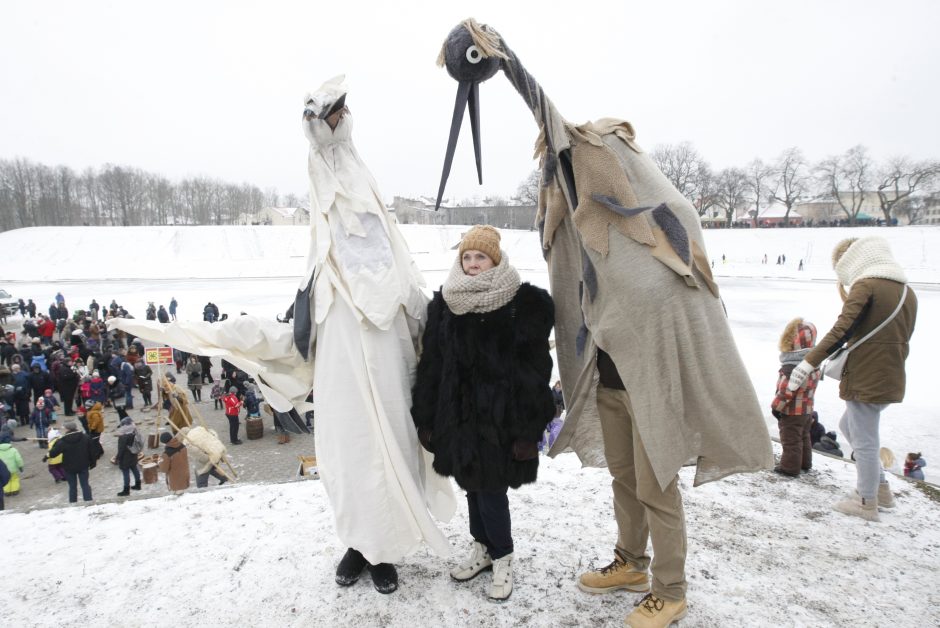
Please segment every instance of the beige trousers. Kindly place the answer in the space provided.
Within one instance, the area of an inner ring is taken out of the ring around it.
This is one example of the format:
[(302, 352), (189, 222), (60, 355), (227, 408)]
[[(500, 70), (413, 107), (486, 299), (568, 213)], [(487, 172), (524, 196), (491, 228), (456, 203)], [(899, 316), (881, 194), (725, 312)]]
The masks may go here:
[[(619, 533), (617, 550), (620, 556), (640, 569), (650, 568), (652, 576), (652, 593), (658, 597), (670, 600), (684, 600), (687, 585), (684, 571), (687, 548), (684, 513), (677, 477), (662, 491), (653, 471), (633, 419), (629, 396), (626, 391), (606, 388), (599, 385), (597, 389), (597, 401), (608, 469), (613, 478), (614, 509)], [(647, 546), (650, 539), (653, 547), (652, 563), (647, 553)]]

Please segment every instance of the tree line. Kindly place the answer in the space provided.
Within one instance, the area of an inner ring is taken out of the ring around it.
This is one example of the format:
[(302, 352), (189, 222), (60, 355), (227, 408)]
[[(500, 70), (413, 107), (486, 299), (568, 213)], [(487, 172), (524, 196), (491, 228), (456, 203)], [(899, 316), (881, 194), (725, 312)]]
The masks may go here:
[(297, 206), (303, 201), (292, 193), (280, 197), (274, 188), (263, 190), (249, 183), (234, 184), (207, 177), (191, 177), (175, 182), (164, 176), (132, 167), (109, 164), (99, 168), (89, 168), (79, 173), (64, 165), (50, 166), (22, 158), (0, 160), (0, 230), (37, 226), (103, 225), (118, 226), (183, 224), (196, 225), (216, 225), (233, 224), (241, 213), (254, 213), (266, 206)]
[[(808, 160), (798, 147), (787, 148), (770, 163), (757, 157), (745, 166), (714, 170), (690, 142), (657, 145), (649, 155), (678, 191), (691, 201), (701, 216), (718, 211), (722, 212), (728, 225), (732, 224), (739, 211), (748, 210), (754, 220), (772, 203), (780, 203), (785, 209), (783, 224), (787, 226), (793, 208), (800, 203), (815, 200), (829, 201), (838, 208), (848, 225), (855, 225), (865, 201), (875, 196), (885, 224), (892, 225), (894, 218), (903, 218), (916, 225), (924, 216), (929, 200), (940, 195), (940, 160), (916, 160), (902, 155), (876, 162), (866, 147), (859, 145), (815, 163)], [(529, 204), (537, 203), (539, 174), (535, 171), (519, 184), (515, 197), (517, 201)]]

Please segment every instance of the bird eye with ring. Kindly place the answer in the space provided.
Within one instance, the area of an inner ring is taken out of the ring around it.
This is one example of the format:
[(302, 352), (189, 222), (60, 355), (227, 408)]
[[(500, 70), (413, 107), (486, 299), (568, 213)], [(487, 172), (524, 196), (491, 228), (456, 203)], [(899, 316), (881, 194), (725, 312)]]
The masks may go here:
[(476, 45), (472, 45), (467, 48), (466, 53), (466, 58), (470, 63), (475, 64), (479, 63), (483, 58), (483, 54)]

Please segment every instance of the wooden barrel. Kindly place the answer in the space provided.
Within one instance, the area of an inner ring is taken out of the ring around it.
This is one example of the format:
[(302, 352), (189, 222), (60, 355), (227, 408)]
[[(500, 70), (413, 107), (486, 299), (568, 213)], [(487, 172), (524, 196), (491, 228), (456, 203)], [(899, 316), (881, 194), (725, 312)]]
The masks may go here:
[(151, 449), (155, 449), (159, 448), (160, 444), (159, 438), (159, 434), (153, 433), (148, 435), (148, 447)]
[(262, 417), (248, 417), (246, 420), (246, 435), (249, 440), (255, 440), (263, 437), (264, 429)]
[(149, 462), (142, 465), (143, 477), (143, 482), (146, 484), (152, 484), (157, 482), (158, 478), (158, 468), (156, 464), (152, 462)]

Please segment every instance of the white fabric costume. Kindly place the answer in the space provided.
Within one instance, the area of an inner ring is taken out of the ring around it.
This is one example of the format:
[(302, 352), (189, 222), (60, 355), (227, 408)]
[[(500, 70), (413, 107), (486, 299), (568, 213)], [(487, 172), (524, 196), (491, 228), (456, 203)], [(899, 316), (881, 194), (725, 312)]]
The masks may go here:
[[(347, 113), (332, 130), (319, 116), (346, 94), (341, 77), (336, 77), (306, 99), (305, 132), (311, 144), (308, 167), (311, 183), (311, 244), (306, 271), (295, 307), (295, 325), (310, 324), (309, 331), (245, 316), (214, 324), (193, 322), (167, 324), (120, 319), (110, 325), (199, 355), (222, 356), (256, 378), (266, 399), (279, 411), (305, 410), (304, 400), (311, 387), (316, 391), (315, 438), (318, 467), (334, 510), (337, 534), (344, 545), (357, 550), (372, 564), (397, 562), (424, 542), (442, 557), (451, 553), (449, 544), (428, 513), (446, 522), (455, 513), (456, 501), (449, 481), (432, 471), (430, 455), (420, 446), (410, 417), (411, 391), (416, 369), (416, 347), (428, 300), (420, 288), (425, 285), (395, 224), (390, 220), (374, 181), (351, 141), (352, 119)], [(303, 353), (313, 352), (313, 360), (305, 363), (292, 338), (310, 331)], [(309, 304), (309, 318), (297, 314)]]

